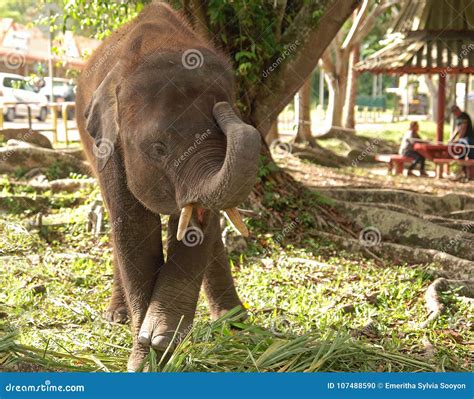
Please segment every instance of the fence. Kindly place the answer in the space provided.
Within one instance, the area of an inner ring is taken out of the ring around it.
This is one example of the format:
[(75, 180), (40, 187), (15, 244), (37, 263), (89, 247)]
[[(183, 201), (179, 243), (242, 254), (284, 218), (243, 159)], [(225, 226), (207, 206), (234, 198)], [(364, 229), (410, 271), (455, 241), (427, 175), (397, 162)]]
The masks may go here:
[[(58, 114), (61, 113), (66, 145), (69, 145), (69, 130), (71, 129), (68, 125), (68, 111), (71, 109), (75, 109), (75, 102), (51, 102), (46, 105), (51, 112), (52, 118), (52, 128), (41, 128), (40, 131), (51, 131), (53, 134), (53, 144), (58, 144)], [(23, 105), (27, 107), (28, 128), (32, 130), (32, 118), (31, 105), (40, 105), (40, 103), (32, 102), (4, 102), (0, 104), (0, 129), (4, 129), (4, 114), (5, 110), (14, 106)]]
[[(381, 108), (369, 107), (356, 107), (356, 123), (362, 124), (371, 123), (385, 123), (393, 120), (393, 111)], [(293, 106), (289, 105), (278, 115), (278, 127), (280, 134), (287, 135), (295, 135), (298, 127), (297, 114), (294, 110)], [(330, 122), (327, 118), (327, 110), (322, 109), (319, 105), (311, 110), (311, 114), (312, 132), (320, 134), (330, 128)]]

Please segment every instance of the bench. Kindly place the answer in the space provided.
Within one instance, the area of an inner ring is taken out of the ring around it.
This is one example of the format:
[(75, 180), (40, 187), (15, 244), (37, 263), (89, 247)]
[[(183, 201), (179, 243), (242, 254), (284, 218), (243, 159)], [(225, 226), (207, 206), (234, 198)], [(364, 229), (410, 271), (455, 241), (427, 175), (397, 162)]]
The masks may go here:
[(443, 173), (444, 165), (446, 165), (446, 173), (449, 173), (449, 164), (455, 163), (461, 166), (467, 166), (467, 178), (470, 180), (474, 180), (474, 159), (468, 159), (440, 158), (436, 158), (432, 160), (435, 164), (436, 170), (436, 178), (443, 178)]
[(403, 174), (404, 166), (405, 163), (412, 163), (414, 159), (410, 157), (405, 156), (396, 154), (375, 154), (375, 160), (381, 162), (387, 163), (388, 167), (388, 172), (391, 173), (394, 168), (395, 170), (395, 174), (398, 175)]

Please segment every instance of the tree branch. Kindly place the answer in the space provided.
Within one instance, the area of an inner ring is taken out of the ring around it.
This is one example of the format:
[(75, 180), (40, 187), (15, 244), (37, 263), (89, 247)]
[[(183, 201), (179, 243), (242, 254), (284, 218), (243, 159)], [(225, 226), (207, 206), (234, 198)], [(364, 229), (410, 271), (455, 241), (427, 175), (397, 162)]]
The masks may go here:
[(315, 27), (312, 14), (321, 6), (312, 2), (303, 6), (290, 27), (286, 29), (282, 36), (282, 43), (286, 45), (288, 56), (267, 78), (263, 80), (258, 90), (261, 94), (257, 97), (250, 119), (260, 130), (264, 134), (268, 131), (273, 121), (289, 102), (316, 66), (322, 54), (333, 39), (343, 24), (359, 4), (361, 0), (335, 0), (328, 3), (325, 11)]
[(207, 14), (207, 5), (208, 7), (207, 1), (199, 0), (192, 0), (192, 11), (194, 22), (194, 27), (206, 37), (210, 39), (210, 35), (208, 27)]
[(356, 43), (362, 41), (371, 31), (374, 27), (377, 21), (377, 18), (387, 10), (396, 4), (397, 4), (397, 1), (387, 1), (387, 2), (376, 5), (372, 11), (367, 17), (364, 22), (356, 32), (351, 42)]
[(276, 17), (275, 19), (276, 21), (274, 30), (275, 34), (275, 39), (278, 43), (279, 42), (281, 38), (282, 27), (283, 19), (284, 19), (287, 2), (287, 0), (276, 0), (275, 3), (275, 9)]
[(356, 32), (361, 24), (365, 18), (362, 18), (365, 16), (368, 9), (369, 0), (363, 0), (363, 2), (358, 11), (354, 21), (349, 32), (346, 37), (342, 45), (342, 49), (349, 48), (353, 42), (353, 38)]
[(321, 61), (323, 68), (325, 72), (334, 76), (338, 73), (337, 72), (335, 65), (332, 61), (331, 57), (330, 48), (329, 48), (322, 54), (321, 59)]

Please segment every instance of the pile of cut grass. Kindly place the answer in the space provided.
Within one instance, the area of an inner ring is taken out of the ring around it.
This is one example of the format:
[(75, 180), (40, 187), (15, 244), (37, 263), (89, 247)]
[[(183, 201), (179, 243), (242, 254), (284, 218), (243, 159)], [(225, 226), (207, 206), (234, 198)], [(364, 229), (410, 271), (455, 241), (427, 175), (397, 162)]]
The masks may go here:
[[(380, 346), (358, 343), (348, 336), (331, 331), (323, 341), (311, 334), (276, 337), (274, 333), (254, 325), (232, 321), (233, 311), (224, 318), (213, 323), (198, 324), (180, 344), (172, 355), (151, 352), (143, 368), (149, 371), (174, 372), (276, 372), (365, 371), (381, 370), (394, 371), (436, 371), (435, 367), (428, 362), (405, 355), (387, 352)], [(17, 342), (15, 333), (4, 334), (0, 341), (0, 351), (3, 366), (11, 370), (30, 371), (40, 370), (89, 372), (94, 371), (122, 371), (126, 363), (126, 356), (112, 357), (105, 354), (75, 353), (30, 347)]]

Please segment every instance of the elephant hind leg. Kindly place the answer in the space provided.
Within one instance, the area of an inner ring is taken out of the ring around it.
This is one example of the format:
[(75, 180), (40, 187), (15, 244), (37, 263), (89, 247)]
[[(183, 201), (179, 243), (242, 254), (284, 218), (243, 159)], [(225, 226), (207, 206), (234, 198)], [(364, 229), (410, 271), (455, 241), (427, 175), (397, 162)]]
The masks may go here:
[(227, 254), (221, 239), (219, 235), (214, 246), (213, 256), (211, 261), (207, 266), (205, 271), (203, 284), (205, 292), (209, 305), (212, 319), (215, 320), (221, 317), (229, 311), (239, 306), (243, 308), (242, 303), (239, 298), (235, 287)]
[(129, 319), (129, 311), (124, 292), (117, 259), (114, 254), (113, 271), (113, 282), (112, 293), (110, 301), (107, 309), (105, 313), (105, 317), (107, 321), (115, 323), (125, 324)]

